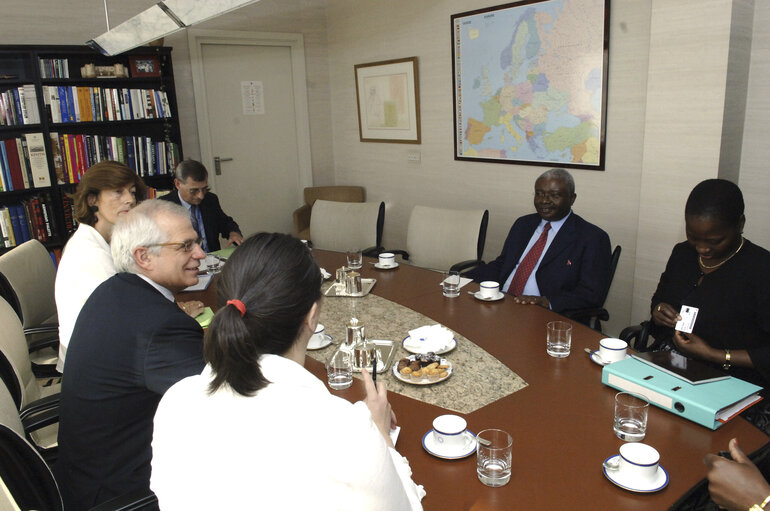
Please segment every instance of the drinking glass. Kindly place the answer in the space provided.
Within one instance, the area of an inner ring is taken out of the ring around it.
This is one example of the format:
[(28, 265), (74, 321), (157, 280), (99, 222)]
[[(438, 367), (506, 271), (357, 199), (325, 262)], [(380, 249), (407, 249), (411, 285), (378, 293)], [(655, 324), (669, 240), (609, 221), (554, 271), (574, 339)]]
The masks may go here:
[(512, 450), (512, 436), (506, 432), (498, 429), (488, 429), (480, 432), (477, 436), (477, 474), (480, 481), (484, 484), (492, 487), (503, 486), (509, 482), (511, 474)]
[(557, 358), (563, 358), (569, 356), (571, 344), (571, 336), (572, 326), (570, 323), (562, 321), (553, 321), (547, 323), (547, 353), (551, 356)]
[(442, 283), (443, 291), (443, 295), (446, 297), (455, 297), (459, 296), (460, 282), (460, 275), (458, 271), (449, 271), (446, 277)]
[(346, 252), (347, 264), (348, 268), (353, 269), (360, 269), (362, 266), (362, 251), (359, 249), (351, 249)]
[(340, 349), (333, 354), (327, 363), (327, 371), (328, 383), (330, 387), (335, 390), (340, 390), (345, 389), (351, 386), (353, 381), (352, 370), (352, 355), (350, 351)]
[(649, 406), (649, 402), (645, 397), (635, 394), (627, 392), (618, 392), (615, 397), (615, 407), (613, 428), (617, 437), (627, 442), (639, 442), (645, 438)]

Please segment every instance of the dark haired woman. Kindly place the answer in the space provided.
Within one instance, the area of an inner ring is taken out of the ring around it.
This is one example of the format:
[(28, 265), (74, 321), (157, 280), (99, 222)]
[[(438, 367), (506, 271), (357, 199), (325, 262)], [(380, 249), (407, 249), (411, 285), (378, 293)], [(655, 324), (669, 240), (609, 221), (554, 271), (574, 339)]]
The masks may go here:
[(109, 245), (113, 228), (118, 219), (146, 197), (146, 187), (139, 176), (123, 164), (113, 161), (102, 161), (89, 168), (83, 176), (73, 197), (74, 218), (81, 224), (67, 243), (57, 271), (55, 286), (55, 297), (58, 315), (60, 348), (57, 370), (63, 372), (67, 348), (74, 324), (83, 305), (96, 287), (116, 272), (112, 259)]
[[(655, 338), (668, 344), (683, 354), (725, 369), (734, 375), (765, 387), (770, 386), (770, 253), (742, 236), (745, 221), (743, 196), (737, 185), (723, 179), (712, 179), (701, 182), (693, 189), (686, 203), (685, 214), (687, 241), (675, 246), (651, 302)], [(692, 335), (673, 331), (682, 305), (689, 305), (699, 309)]]
[(330, 394), (325, 385), (303, 367), (307, 344), (315, 329), (321, 309), (320, 270), (306, 246), (288, 235), (260, 233), (248, 239), (225, 264), (218, 283), (219, 309), (207, 331), (204, 342), (204, 356), (208, 364), (201, 375), (183, 379), (166, 392), (155, 415), (151, 486), (163, 511), (227, 509), (395, 509), (421, 509), (422, 488), (412, 483), (409, 463), (395, 451), (389, 435), (392, 414), (383, 382), (375, 386), (367, 373), (363, 373), (367, 400), (353, 404)]

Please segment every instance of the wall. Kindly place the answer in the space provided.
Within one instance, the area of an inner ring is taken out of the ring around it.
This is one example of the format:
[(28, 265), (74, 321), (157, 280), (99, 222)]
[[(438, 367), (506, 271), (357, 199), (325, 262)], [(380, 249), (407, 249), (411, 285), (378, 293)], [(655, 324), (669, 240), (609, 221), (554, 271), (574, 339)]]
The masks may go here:
[[(454, 161), (453, 156), (453, 100), (450, 15), (487, 6), (489, 1), (442, 0), (429, 2), (358, 0), (340, 0), (328, 3), (328, 24), (336, 180), (338, 184), (360, 184), (366, 186), (369, 200), (385, 200), (387, 207), (384, 241), (388, 247), (404, 247), (406, 235), (405, 230), (412, 206), (416, 204), (456, 207), (487, 207), (491, 212), (485, 255), (487, 259), (497, 257), (514, 218), (534, 211), (532, 201), (534, 180), (545, 168), (537, 167)], [(611, 294), (613, 329), (629, 324), (643, 145), (647, 63), (649, 44), (650, 4), (648, 0), (614, 2), (611, 17), (606, 172), (574, 170), (578, 197), (573, 210), (609, 233), (613, 244), (622, 244), (623, 253)], [(422, 123), (422, 144), (418, 146), (359, 142), (353, 69), (355, 64), (410, 56), (419, 57), (420, 104)], [(407, 153), (416, 150), (421, 153), (421, 163), (408, 163)]]

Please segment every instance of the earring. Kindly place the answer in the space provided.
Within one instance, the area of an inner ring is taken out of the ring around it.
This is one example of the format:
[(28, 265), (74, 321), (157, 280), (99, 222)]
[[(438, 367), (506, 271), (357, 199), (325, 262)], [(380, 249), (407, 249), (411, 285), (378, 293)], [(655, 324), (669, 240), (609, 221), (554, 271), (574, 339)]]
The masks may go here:
[(92, 206), (90, 206), (90, 210), (95, 213), (98, 212), (98, 206), (94, 205)]

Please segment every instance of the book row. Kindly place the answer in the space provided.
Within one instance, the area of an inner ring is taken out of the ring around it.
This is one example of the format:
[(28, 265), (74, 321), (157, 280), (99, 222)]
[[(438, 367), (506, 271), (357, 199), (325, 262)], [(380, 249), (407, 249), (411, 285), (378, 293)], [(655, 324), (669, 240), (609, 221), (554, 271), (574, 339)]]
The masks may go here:
[[(0, 246), (8, 248), (16, 246), (31, 239), (36, 239), (42, 242), (48, 241), (56, 235), (56, 231), (53, 221), (51, 205), (45, 196), (34, 196), (15, 204), (0, 207), (0, 231), (2, 235), (2, 242)], [(65, 219), (70, 213), (68, 218), (72, 219), (72, 201), (67, 197), (65, 204)]]
[(143, 177), (148, 176), (172, 174), (180, 159), (179, 148), (175, 142), (157, 141), (145, 136), (115, 136), (72, 134), (60, 134), (52, 132), (50, 136), (52, 154), (58, 182), (62, 184), (76, 184), (88, 168), (99, 161), (112, 160), (123, 163)]
[(50, 120), (55, 123), (116, 121), (167, 118), (171, 118), (171, 111), (166, 92), (162, 90), (95, 87), (61, 86), (43, 86), (44, 103)]
[(46, 145), (42, 133), (27, 133), (22, 136), (16, 138), (0, 140), (0, 191), (10, 191), (51, 186), (47, 160)]
[(0, 126), (4, 125), (9, 126), (33, 124), (38, 124), (41, 122), (38, 107), (37, 96), (34, 84), (26, 84), (15, 88), (6, 90), (0, 93)]
[(48, 78), (70, 78), (69, 71), (68, 59), (58, 59), (54, 58), (50, 59), (44, 58), (40, 58), (39, 61), (41, 78), (45, 79)]

